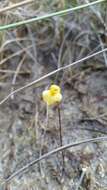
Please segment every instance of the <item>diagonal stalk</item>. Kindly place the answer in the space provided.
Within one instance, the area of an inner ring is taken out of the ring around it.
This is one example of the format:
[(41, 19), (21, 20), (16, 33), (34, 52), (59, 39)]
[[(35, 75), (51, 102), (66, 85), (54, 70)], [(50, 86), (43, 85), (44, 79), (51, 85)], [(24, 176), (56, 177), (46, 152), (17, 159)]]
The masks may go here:
[(40, 16), (36, 16), (32, 18), (26, 20), (13, 23), (0, 26), (0, 31), (1, 31), (14, 28), (27, 24), (28, 24), (39, 21), (48, 19), (49, 18), (56, 16), (61, 16), (69, 14), (73, 12), (74, 11), (80, 10), (87, 7), (94, 5), (96, 5), (105, 1), (107, 0), (96, 0), (98, 1), (94, 1), (89, 3), (83, 4), (78, 6), (63, 10), (51, 13), (49, 13), (45, 15)]
[(28, 169), (32, 166), (36, 164), (42, 160), (48, 158), (54, 154), (55, 154), (64, 150), (70, 148), (82, 145), (83, 144), (91, 143), (94, 142), (98, 142), (107, 141), (107, 136), (104, 136), (100, 137), (89, 139), (84, 140), (77, 142), (67, 144), (60, 147), (56, 148), (53, 150), (49, 152), (48, 152), (40, 157), (30, 162), (15, 172), (8, 177), (9, 178), (4, 179), (4, 180), (3, 185), (4, 183), (4, 182), (8, 182), (13, 179), (13, 178), (21, 173), (25, 173), (27, 172), (27, 168)]

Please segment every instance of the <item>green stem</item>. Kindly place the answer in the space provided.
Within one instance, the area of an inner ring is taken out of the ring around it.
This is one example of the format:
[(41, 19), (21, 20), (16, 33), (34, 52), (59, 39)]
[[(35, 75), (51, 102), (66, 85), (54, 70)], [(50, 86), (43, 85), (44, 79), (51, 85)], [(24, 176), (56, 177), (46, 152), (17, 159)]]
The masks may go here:
[(50, 18), (54, 16), (62, 16), (70, 13), (77, 10), (85, 8), (89, 6), (95, 5), (103, 2), (107, 0), (98, 0), (93, 2), (92, 2), (81, 5), (71, 8), (63, 10), (48, 14), (41, 16), (36, 17), (22, 21), (17, 22), (15, 23), (9, 24), (2, 26), (0, 26), (0, 31), (6, 30), (9, 29), (15, 28), (19, 26), (32, 23), (37, 21), (44, 20)]

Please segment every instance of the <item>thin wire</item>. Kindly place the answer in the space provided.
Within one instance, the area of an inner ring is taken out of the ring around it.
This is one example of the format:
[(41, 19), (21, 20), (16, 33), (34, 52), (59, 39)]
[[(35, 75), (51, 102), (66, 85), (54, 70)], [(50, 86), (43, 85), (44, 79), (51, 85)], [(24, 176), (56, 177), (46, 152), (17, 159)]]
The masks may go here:
[(107, 48), (104, 49), (97, 52), (87, 56), (81, 59), (74, 62), (63, 67), (61, 67), (45, 75), (44, 75), (38, 79), (35, 80), (30, 83), (29, 83), (24, 86), (22, 86), (22, 87), (17, 89), (6, 96), (0, 103), (0, 105), (1, 105), (9, 99), (12, 95), (17, 93), (23, 90), (36, 84), (40, 82), (41, 81), (42, 81), (47, 78), (59, 72), (60, 71), (62, 71), (70, 67), (82, 62), (94, 57), (95, 56), (102, 53), (107, 51)]
[(17, 22), (15, 23), (9, 24), (2, 26), (0, 26), (0, 31), (6, 30), (9, 29), (15, 28), (22, 25), (29, 24), (33, 22), (39, 21), (42, 20), (53, 17), (54, 16), (62, 16), (70, 13), (77, 10), (85, 8), (89, 6), (95, 5), (103, 2), (107, 0), (98, 0), (93, 2), (92, 2), (77, 6), (78, 7), (75, 7), (67, 9), (52, 13), (48, 14), (42, 16), (34, 17), (33, 18), (22, 21)]

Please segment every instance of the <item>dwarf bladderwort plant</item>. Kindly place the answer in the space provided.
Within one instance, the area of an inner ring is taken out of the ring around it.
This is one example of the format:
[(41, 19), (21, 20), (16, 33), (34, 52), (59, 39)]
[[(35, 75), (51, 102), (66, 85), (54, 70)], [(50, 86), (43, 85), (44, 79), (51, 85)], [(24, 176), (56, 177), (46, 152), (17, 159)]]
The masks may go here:
[[(58, 115), (59, 129), (60, 145), (61, 146), (63, 145), (62, 130), (61, 119), (61, 115), (60, 104), (62, 100), (61, 88), (57, 85), (54, 84), (50, 86), (48, 90), (44, 90), (42, 94), (43, 99), (44, 101), (47, 105), (48, 106), (56, 106), (58, 111)], [(62, 171), (64, 171), (64, 154), (62, 150), (62, 160), (63, 164)]]

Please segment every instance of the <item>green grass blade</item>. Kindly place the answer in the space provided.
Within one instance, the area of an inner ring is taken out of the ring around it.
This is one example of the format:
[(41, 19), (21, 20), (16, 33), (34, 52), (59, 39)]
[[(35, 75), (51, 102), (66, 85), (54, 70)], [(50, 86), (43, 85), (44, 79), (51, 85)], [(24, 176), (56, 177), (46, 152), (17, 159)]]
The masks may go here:
[(98, 0), (90, 3), (88, 3), (81, 5), (80, 5), (76, 7), (71, 8), (64, 10), (48, 14), (47, 14), (43, 16), (36, 17), (22, 21), (17, 22), (15, 23), (9, 24), (2, 26), (0, 26), (0, 31), (1, 31), (14, 28), (18, 27), (22, 25), (29, 24), (37, 21), (44, 20), (48, 18), (50, 18), (56, 16), (61, 16), (71, 13), (71, 12), (79, 10), (85, 8), (89, 6), (95, 5), (102, 2), (107, 1), (105, 0)]

